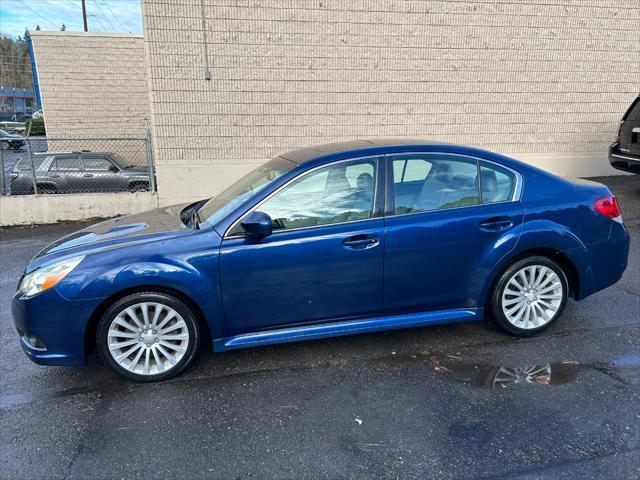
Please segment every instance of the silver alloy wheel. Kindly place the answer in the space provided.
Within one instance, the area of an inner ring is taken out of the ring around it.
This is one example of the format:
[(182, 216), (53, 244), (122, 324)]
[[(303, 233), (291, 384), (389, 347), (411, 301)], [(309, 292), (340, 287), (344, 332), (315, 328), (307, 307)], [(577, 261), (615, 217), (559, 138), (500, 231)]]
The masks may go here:
[(128, 307), (116, 315), (109, 328), (107, 341), (110, 354), (121, 367), (131, 372), (142, 375), (155, 375), (169, 371), (183, 358), (187, 350), (189, 342), (189, 331), (187, 325), (178, 312), (166, 305), (153, 302), (143, 302)]
[(502, 295), (501, 307), (506, 319), (514, 326), (521, 329), (533, 329), (541, 327), (553, 320), (561, 305), (563, 298), (563, 288), (561, 280), (555, 271), (545, 265), (531, 265), (518, 270), (508, 281)]

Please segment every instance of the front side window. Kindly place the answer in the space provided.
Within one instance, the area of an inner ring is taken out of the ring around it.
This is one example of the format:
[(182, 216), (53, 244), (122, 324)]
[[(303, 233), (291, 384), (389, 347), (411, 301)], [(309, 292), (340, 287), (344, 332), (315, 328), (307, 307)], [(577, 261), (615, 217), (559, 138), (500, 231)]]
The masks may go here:
[(200, 218), (207, 220), (210, 224), (214, 224), (225, 217), (235, 209), (241, 206), (250, 199), (258, 192), (297, 166), (296, 164), (282, 157), (278, 157), (269, 161), (252, 171), (230, 186), (222, 192), (208, 200), (198, 211)]
[(106, 172), (110, 170), (114, 165), (107, 159), (103, 157), (83, 157), (84, 169), (90, 171), (99, 171)]
[(376, 161), (371, 158), (338, 163), (309, 172), (285, 187), (255, 209), (268, 215), (273, 219), (273, 231), (327, 225), (371, 218), (373, 214), (376, 171)]
[(413, 155), (393, 157), (394, 191), (395, 214), (415, 213), (480, 204), (477, 160), (460, 158), (444, 155)]

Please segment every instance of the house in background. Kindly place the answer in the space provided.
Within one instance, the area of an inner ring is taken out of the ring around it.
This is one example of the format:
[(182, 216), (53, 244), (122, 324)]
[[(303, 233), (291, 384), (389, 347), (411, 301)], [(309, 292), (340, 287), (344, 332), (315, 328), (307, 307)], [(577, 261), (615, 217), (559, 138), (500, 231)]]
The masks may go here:
[(0, 121), (23, 121), (32, 115), (36, 108), (36, 97), (33, 89), (4, 86), (0, 86)]

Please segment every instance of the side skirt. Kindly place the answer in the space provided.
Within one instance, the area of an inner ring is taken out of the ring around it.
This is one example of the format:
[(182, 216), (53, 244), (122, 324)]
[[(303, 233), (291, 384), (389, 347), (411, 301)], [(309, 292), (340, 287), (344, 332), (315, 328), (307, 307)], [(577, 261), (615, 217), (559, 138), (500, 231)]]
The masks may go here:
[(222, 351), (317, 339), (406, 328), (452, 323), (478, 321), (483, 320), (483, 308), (478, 308), (446, 310), (436, 312), (395, 315), (354, 320), (308, 325), (263, 331), (245, 334), (214, 340), (214, 351)]

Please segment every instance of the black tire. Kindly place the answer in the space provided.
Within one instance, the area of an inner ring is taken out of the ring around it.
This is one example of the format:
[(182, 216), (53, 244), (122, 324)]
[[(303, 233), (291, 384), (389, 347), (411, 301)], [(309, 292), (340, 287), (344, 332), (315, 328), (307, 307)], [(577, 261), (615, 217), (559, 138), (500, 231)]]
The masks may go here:
[(149, 184), (145, 183), (135, 183), (129, 186), (129, 190), (131, 193), (140, 192), (149, 192), (150, 188)]
[[(517, 261), (507, 267), (500, 275), (491, 294), (489, 309), (491, 315), (501, 328), (510, 334), (522, 337), (530, 336), (538, 333), (549, 327), (553, 323), (561, 316), (566, 304), (568, 296), (568, 283), (566, 275), (560, 266), (555, 262), (549, 258), (544, 256), (532, 256)], [(503, 311), (502, 304), (503, 293), (510, 279), (518, 272), (524, 268), (537, 265), (546, 267), (554, 271), (560, 280), (562, 289), (560, 302), (557, 310), (549, 320), (541, 326), (534, 328), (521, 328), (513, 324), (507, 317)]]
[[(96, 333), (96, 341), (97, 349), (102, 360), (112, 368), (118, 374), (130, 380), (137, 382), (155, 382), (170, 379), (180, 374), (190, 366), (197, 354), (201, 341), (201, 334), (199, 324), (193, 311), (185, 302), (171, 295), (159, 292), (147, 291), (129, 295), (114, 302), (104, 313), (98, 325)], [(180, 315), (186, 324), (189, 334), (188, 345), (182, 358), (173, 366), (165, 372), (156, 374), (139, 374), (128, 370), (120, 365), (110, 353), (108, 342), (108, 335), (110, 326), (117, 315), (127, 308), (143, 302), (158, 303), (174, 310)]]
[(0, 149), (4, 150), (8, 150), (10, 147), (8, 142), (3, 142), (5, 141), (1, 142), (0, 143)]
[(38, 193), (41, 194), (54, 194), (58, 193), (57, 187), (50, 185), (38, 185)]

